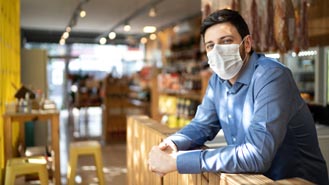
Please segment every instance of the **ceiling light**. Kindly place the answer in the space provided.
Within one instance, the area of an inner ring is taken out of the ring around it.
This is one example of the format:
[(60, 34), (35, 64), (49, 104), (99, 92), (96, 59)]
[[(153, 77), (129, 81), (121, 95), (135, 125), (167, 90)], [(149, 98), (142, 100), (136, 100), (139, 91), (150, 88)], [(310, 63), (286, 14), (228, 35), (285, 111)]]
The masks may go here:
[(69, 36), (69, 32), (64, 32), (62, 37), (65, 39), (67, 39)]
[(112, 40), (116, 38), (116, 33), (112, 31), (112, 33), (111, 31), (108, 35), (108, 37)]
[(124, 25), (124, 29), (123, 27), (124, 31), (126, 31), (127, 32), (131, 30), (131, 26), (127, 23)]
[(156, 34), (152, 33), (154, 34), (150, 34), (149, 38), (152, 40), (155, 40), (157, 38)]
[(157, 13), (155, 7), (151, 7), (151, 8), (148, 14), (150, 18), (151, 17), (156, 17), (157, 15)]
[(156, 31), (156, 27), (154, 26), (146, 26), (143, 28), (143, 32), (146, 33), (154, 33)]
[(71, 27), (69, 26), (67, 27), (66, 28), (66, 32), (70, 32), (71, 31)]
[(101, 37), (103, 38), (100, 38), (99, 43), (102, 45), (106, 44), (107, 41), (105, 37)]
[(65, 43), (65, 39), (61, 38), (59, 42), (60, 45), (64, 45)]
[(147, 42), (147, 38), (143, 37), (140, 39), (140, 41), (142, 44), (146, 44)]
[(86, 16), (86, 11), (82, 10), (80, 12), (80, 17), (83, 18)]

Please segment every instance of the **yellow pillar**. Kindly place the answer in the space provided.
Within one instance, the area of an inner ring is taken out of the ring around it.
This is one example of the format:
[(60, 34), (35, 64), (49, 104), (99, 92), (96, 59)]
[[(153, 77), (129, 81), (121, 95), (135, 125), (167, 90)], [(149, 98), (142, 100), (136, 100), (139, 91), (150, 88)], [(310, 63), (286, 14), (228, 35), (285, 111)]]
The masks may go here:
[[(11, 84), (15, 84), (18, 88), (20, 85), (20, 0), (0, 0), (0, 83), (0, 115), (2, 116), (5, 110), (5, 104), (9, 102), (14, 100), (14, 95), (16, 91)], [(0, 167), (1, 171), (0, 176), (0, 182), (3, 182), (5, 163), (4, 158), (3, 123), (3, 119), (0, 119)], [(18, 129), (13, 131), (17, 133), (13, 135), (17, 135)]]

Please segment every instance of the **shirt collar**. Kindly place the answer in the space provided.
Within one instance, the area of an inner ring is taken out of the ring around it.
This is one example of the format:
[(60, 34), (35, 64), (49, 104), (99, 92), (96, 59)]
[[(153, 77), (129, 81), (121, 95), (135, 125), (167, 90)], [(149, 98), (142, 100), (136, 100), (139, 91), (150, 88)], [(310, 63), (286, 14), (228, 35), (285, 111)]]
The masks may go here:
[(247, 85), (249, 84), (252, 78), (252, 76), (257, 66), (257, 60), (259, 57), (259, 55), (254, 52), (253, 52), (247, 64), (238, 78), (236, 82), (238, 82)]

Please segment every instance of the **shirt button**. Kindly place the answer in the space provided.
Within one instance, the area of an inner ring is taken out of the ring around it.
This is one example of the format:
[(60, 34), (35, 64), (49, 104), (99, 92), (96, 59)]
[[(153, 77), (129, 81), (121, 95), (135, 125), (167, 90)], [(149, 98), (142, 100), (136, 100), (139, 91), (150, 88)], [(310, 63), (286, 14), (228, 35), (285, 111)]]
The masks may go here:
[(233, 142), (236, 142), (236, 138), (234, 137), (232, 137)]
[(232, 118), (232, 117), (229, 113), (228, 118)]

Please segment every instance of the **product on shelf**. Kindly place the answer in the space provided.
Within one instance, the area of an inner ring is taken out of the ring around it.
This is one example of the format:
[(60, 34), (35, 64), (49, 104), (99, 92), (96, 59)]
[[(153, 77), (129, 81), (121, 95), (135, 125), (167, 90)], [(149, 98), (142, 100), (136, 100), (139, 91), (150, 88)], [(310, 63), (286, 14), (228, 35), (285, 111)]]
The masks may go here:
[(171, 128), (179, 128), (184, 126), (190, 122), (194, 115), (199, 104), (199, 101), (197, 100), (186, 98), (180, 98), (175, 96), (165, 95), (161, 95), (159, 98), (159, 110), (162, 115), (163, 115), (162, 122), (164, 124)]

